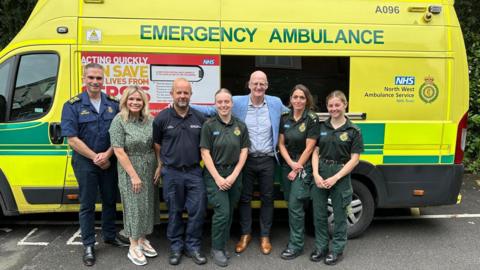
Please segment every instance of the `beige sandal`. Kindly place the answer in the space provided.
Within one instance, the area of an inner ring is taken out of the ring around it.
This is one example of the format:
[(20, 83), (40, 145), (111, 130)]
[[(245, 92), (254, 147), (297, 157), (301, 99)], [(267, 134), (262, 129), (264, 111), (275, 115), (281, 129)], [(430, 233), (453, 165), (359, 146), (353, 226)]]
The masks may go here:
[(133, 248), (129, 248), (129, 251), (127, 257), (136, 265), (142, 266), (147, 264), (147, 262), (146, 258), (143, 253), (142, 248), (139, 244), (138, 246), (132, 249)]
[(147, 257), (156, 257), (158, 254), (155, 249), (151, 246), (150, 242), (146, 239), (140, 244), (139, 245), (141, 246), (143, 254)]

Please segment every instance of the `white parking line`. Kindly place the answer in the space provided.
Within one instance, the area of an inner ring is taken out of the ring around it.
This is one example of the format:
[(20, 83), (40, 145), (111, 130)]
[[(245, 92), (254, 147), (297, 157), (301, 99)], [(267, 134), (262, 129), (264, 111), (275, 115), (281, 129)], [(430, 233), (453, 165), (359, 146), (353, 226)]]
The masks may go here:
[(374, 220), (402, 220), (423, 219), (443, 219), (464, 218), (480, 218), (480, 214), (446, 214), (444, 215), (428, 215), (408, 216), (399, 216), (379, 217), (375, 217)]
[[(79, 228), (71, 237), (67, 240), (66, 245), (83, 245), (83, 243), (81, 241), (81, 232)], [(95, 230), (101, 230), (101, 227), (95, 227)], [(76, 238), (80, 238), (80, 241), (75, 241)], [(99, 243), (97, 242), (94, 244), (96, 245)]]
[(35, 233), (38, 229), (39, 228), (34, 228), (21, 240), (17, 243), (17, 245), (22, 246), (46, 246), (50, 243), (46, 242), (29, 242), (25, 241), (26, 239)]

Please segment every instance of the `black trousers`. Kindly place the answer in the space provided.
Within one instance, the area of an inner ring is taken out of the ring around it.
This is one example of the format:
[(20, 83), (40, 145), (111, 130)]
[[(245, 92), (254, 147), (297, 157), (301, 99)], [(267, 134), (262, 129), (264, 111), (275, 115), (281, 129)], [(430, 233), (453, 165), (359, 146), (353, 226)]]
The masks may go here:
[(274, 206), (273, 196), (274, 190), (273, 185), (274, 181), (275, 159), (274, 157), (252, 157), (248, 156), (243, 173), (243, 188), (239, 203), (239, 215), (241, 231), (241, 234), (251, 234), (252, 218), (251, 199), (252, 201), (253, 188), (255, 181), (258, 181), (260, 189), (260, 198), (261, 202), (260, 215), (260, 236), (269, 236), (271, 227), (272, 226)]
[[(163, 182), (163, 195), (168, 208), (169, 216), (167, 230), (167, 237), (170, 242), (170, 249), (176, 252), (180, 252), (185, 249), (189, 252), (198, 251), (201, 249), (201, 245), (207, 202), (206, 191), (201, 168), (199, 167), (186, 171), (182, 171), (172, 168), (164, 166), (161, 174)], [(185, 230), (184, 222), (182, 216), (184, 208), (188, 214), (188, 219)]]

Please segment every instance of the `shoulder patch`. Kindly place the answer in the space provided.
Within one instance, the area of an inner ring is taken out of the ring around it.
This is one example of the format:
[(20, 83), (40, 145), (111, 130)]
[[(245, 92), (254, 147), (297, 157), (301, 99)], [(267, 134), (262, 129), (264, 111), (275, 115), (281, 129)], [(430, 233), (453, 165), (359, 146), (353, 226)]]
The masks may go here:
[(204, 122), (208, 123), (211, 123), (215, 121), (215, 117), (209, 117), (211, 118), (206, 118), (208, 119)]
[(352, 125), (352, 128), (358, 132), (359, 132), (360, 134), (361, 130), (358, 126), (354, 125)]
[(309, 112), (308, 115), (312, 120), (317, 120), (318, 118), (317, 114), (313, 112)]
[(116, 97), (108, 95), (107, 94), (107, 98), (110, 100), (118, 103), (119, 101)]
[(68, 102), (71, 104), (73, 104), (79, 101), (80, 101), (80, 99), (79, 95), (72, 97)]

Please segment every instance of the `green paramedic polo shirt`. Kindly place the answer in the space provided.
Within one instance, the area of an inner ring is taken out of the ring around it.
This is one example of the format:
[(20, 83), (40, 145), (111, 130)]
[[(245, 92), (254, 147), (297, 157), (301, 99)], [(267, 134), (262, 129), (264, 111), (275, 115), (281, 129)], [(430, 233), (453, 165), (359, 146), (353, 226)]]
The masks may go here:
[(348, 118), (345, 124), (337, 129), (334, 129), (330, 122), (332, 118), (328, 118), (324, 123), (320, 123), (320, 135), (316, 145), (319, 147), (320, 159), (333, 160), (341, 163), (345, 163), (349, 161), (352, 153), (356, 153), (360, 154), (364, 149), (362, 136), (359, 128), (351, 122)]
[(240, 151), (243, 148), (247, 148), (250, 146), (250, 142), (247, 129), (245, 124), (236, 118), (232, 116), (229, 123), (224, 123), (218, 115), (207, 120), (202, 127), (200, 143), (201, 148), (209, 149), (215, 165), (229, 166), (230, 165), (236, 165), (239, 159)]
[(293, 109), (291, 111), (282, 115), (280, 123), (280, 134), (284, 134), (286, 148), (289, 154), (292, 159), (298, 159), (301, 154), (302, 154), (306, 147), (306, 139), (317, 139), (320, 133), (318, 116), (313, 112), (306, 110), (303, 113), (301, 118), (297, 121), (294, 120), (293, 113)]

